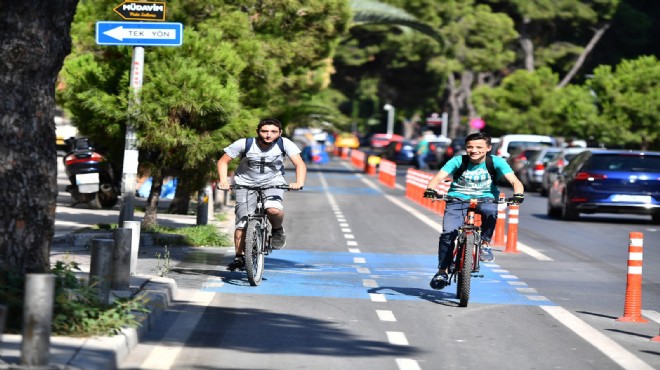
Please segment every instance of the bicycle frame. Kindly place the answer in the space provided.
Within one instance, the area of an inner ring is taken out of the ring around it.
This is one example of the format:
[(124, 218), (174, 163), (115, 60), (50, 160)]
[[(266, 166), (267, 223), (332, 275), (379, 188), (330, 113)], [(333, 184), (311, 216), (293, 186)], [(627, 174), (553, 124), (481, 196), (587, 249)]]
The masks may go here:
[(503, 203), (508, 203), (502, 197), (497, 200), (485, 199), (472, 199), (466, 200), (454, 197), (448, 197), (443, 194), (438, 198), (434, 198), (440, 200), (454, 200), (462, 202), (470, 202), (464, 220), (463, 225), (459, 227), (458, 234), (454, 240), (453, 259), (453, 264), (449, 271), (449, 282), (453, 281), (457, 283), (457, 290), (456, 294), (459, 301), (459, 307), (467, 307), (470, 295), (470, 283), (472, 277), (484, 277), (479, 274), (480, 266), (480, 259), (482, 239), (481, 238), (481, 225), (477, 223), (476, 216), (481, 213), (477, 209), (479, 204), (490, 202)]
[(291, 190), (288, 185), (264, 186), (250, 186), (232, 185), (231, 188), (236, 189), (245, 189), (249, 191), (246, 194), (246, 203), (249, 204), (250, 191), (254, 191), (257, 198), (255, 210), (247, 215), (247, 222), (244, 229), (245, 243), (245, 269), (249, 283), (253, 286), (259, 285), (262, 279), (264, 270), (264, 257), (272, 251), (271, 243), (272, 227), (267, 217), (265, 204), (266, 200), (265, 190), (275, 188), (287, 190)]

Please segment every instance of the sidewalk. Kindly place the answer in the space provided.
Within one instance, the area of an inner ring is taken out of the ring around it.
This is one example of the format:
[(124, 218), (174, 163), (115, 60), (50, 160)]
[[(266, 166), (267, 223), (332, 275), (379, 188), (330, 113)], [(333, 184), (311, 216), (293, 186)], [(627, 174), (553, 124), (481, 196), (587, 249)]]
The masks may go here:
[[(50, 342), (50, 369), (82, 370), (114, 370), (125, 356), (136, 346), (142, 336), (153, 328), (160, 316), (171, 304), (176, 293), (177, 285), (173, 279), (161, 277), (171, 268), (175, 266), (191, 251), (201, 247), (156, 245), (158, 238), (148, 234), (141, 234), (136, 274), (130, 278), (130, 295), (147, 297), (149, 314), (138, 314), (138, 319), (142, 324), (137, 328), (124, 328), (120, 334), (109, 337), (97, 337), (81, 338), (52, 336)], [(78, 263), (83, 276), (89, 275), (90, 265), (90, 243), (93, 238), (112, 238), (111, 232), (93, 232), (61, 235), (54, 238), (51, 245), (51, 265), (58, 261), (72, 261)], [(0, 370), (27, 368), (14, 365), (20, 363), (22, 335), (4, 334), (0, 340)], [(228, 233), (232, 239), (234, 226), (233, 201), (217, 212), (224, 215), (223, 221), (218, 221), (209, 214), (209, 223), (217, 226), (221, 232)], [(196, 225), (196, 215), (172, 215), (159, 213), (158, 220), (160, 225), (167, 226)], [(141, 220), (143, 215), (136, 213), (136, 220)]]

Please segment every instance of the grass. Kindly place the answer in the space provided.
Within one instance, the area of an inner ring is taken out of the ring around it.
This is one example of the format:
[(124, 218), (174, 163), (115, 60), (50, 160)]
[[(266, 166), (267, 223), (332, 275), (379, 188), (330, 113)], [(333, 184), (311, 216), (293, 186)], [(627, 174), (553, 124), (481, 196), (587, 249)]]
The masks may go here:
[[(176, 228), (157, 225), (157, 226), (141, 229), (141, 233), (155, 234), (159, 234), (157, 238), (157, 244), (200, 246), (217, 247), (232, 246), (233, 242), (227, 233), (220, 232), (216, 226), (212, 225), (191, 226)], [(91, 227), (78, 230), (75, 233), (83, 233), (93, 231), (110, 231), (117, 228), (118, 224), (97, 224)]]

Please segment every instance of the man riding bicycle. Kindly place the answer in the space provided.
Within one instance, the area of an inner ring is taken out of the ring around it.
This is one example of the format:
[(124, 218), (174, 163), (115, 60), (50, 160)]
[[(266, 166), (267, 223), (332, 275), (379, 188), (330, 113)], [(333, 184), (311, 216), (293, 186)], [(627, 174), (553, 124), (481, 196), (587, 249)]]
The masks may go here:
[[(522, 203), (524, 199), (524, 188), (506, 161), (502, 158), (488, 154), (492, 147), (490, 137), (482, 133), (475, 133), (467, 136), (465, 140), (467, 156), (455, 156), (446, 163), (429, 181), (424, 196), (433, 197), (437, 195), (436, 189), (439, 183), (447, 177), (452, 176), (452, 181), (447, 195), (467, 200), (474, 198), (481, 199), (485, 198), (497, 200), (500, 194), (495, 180), (503, 175), (513, 188), (513, 202)], [(446, 205), (443, 220), (443, 231), (439, 237), (438, 258), (438, 271), (429, 283), (433, 289), (442, 289), (449, 284), (448, 270), (453, 258), (453, 243), (458, 234), (458, 229), (463, 223), (470, 202), (448, 201)], [(482, 218), (482, 251), (480, 257), (480, 261), (491, 262), (495, 260), (492, 250), (489, 246), (495, 227), (497, 219), (497, 203), (480, 203), (479, 208)]]
[[(306, 166), (300, 155), (301, 151), (293, 142), (286, 138), (281, 137), (282, 127), (280, 120), (269, 118), (260, 120), (256, 131), (258, 135), (255, 140), (251, 138), (239, 139), (224, 149), (225, 154), (218, 160), (217, 165), (219, 176), (218, 188), (226, 190), (230, 188), (228, 180), (228, 164), (234, 159), (240, 156), (240, 162), (234, 174), (234, 181), (237, 185), (248, 186), (266, 186), (287, 185), (283, 173), (284, 159), (287, 155), (295, 167), (296, 182), (288, 184), (290, 188), (295, 190), (303, 188), (306, 175)], [(245, 265), (244, 259), (245, 241), (244, 231), (248, 215), (256, 210), (256, 197), (253, 190), (241, 189), (235, 189), (236, 203), (235, 211), (236, 217), (234, 239), (236, 257), (228, 266), (228, 270), (242, 269)], [(287, 244), (283, 226), (284, 212), (282, 203), (284, 193), (283, 189), (270, 188), (264, 191), (266, 198), (266, 212), (272, 227), (272, 237), (271, 241), (273, 249), (281, 249)]]

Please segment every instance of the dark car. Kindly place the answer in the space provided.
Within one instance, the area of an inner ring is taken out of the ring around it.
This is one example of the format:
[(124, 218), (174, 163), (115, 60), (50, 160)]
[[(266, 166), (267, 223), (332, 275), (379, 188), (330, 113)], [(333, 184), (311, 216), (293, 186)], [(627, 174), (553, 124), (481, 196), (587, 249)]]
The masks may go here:
[(570, 162), (559, 174), (549, 192), (547, 207), (548, 216), (562, 218), (566, 220), (575, 220), (579, 218), (580, 213), (610, 213), (651, 215), (653, 223), (660, 224), (660, 152), (649, 152), (599, 149), (586, 149), (574, 157)]
[(428, 142), (428, 148), (427, 155), (425, 160), (431, 169), (439, 169), (443, 163), (444, 154), (449, 146), (450, 142), (446, 139), (444, 140), (434, 140)]
[(401, 141), (393, 141), (386, 145), (383, 150), (381, 157), (382, 158), (392, 161), (398, 164), (416, 164), (416, 142), (408, 140), (403, 140)]
[(523, 184), (526, 191), (533, 191), (537, 190), (541, 191), (544, 173), (548, 164), (552, 161), (559, 155), (561, 148), (553, 147), (546, 147), (533, 153), (528, 157), (526, 162), (519, 174), (519, 179)]
[[(542, 175), (541, 187), (540, 191), (543, 196), (547, 195), (550, 188), (556, 179), (557, 175), (570, 161), (574, 157), (586, 149), (587, 148), (575, 147), (563, 148), (558, 155), (546, 164), (546, 168)], [(598, 148), (590, 148), (594, 150)]]
[(449, 145), (444, 152), (444, 154), (441, 165), (442, 166), (452, 158), (457, 155), (461, 155), (466, 154), (465, 146), (465, 142), (466, 136), (461, 136), (453, 139)]

